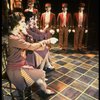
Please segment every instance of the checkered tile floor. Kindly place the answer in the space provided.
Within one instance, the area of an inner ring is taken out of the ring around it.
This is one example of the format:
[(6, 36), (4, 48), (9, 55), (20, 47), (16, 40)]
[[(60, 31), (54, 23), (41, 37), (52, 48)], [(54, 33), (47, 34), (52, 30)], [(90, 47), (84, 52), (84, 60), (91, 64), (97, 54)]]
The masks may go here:
[[(54, 66), (56, 70), (51, 72), (47, 74), (48, 82), (47, 80), (48, 87), (55, 91), (56, 93), (57, 94), (48, 97), (44, 95), (40, 89), (36, 88), (36, 86), (34, 86), (33, 90), (35, 91), (34, 94), (34, 99), (32, 100), (99, 100), (99, 81), (98, 83), (99, 79), (98, 73), (99, 75), (99, 58), (98, 51), (88, 51), (84, 54), (79, 53), (75, 53), (70, 50), (69, 51), (69, 52), (60, 51), (58, 47), (53, 47), (50, 52), (51, 54), (52, 65)], [(9, 99), (5, 95), (5, 100), (10, 100), (11, 100), (9, 96)]]

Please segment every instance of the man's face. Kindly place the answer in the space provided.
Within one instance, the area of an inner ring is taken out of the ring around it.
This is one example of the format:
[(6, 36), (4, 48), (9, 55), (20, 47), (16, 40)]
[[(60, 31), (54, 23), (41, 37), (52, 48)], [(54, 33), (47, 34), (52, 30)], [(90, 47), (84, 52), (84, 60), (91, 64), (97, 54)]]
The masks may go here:
[(68, 8), (66, 7), (62, 7), (62, 11), (64, 12), (67, 11)]
[(11, 32), (12, 34), (17, 35), (18, 35), (19, 31), (18, 27), (16, 26)]
[(28, 34), (26, 30), (26, 24), (20, 24), (19, 26), (19, 30), (24, 34), (22, 35), (27, 35)]
[(20, 25), (25, 26), (26, 26), (25, 19), (21, 19), (19, 22)]
[(34, 6), (34, 4), (29, 4), (29, 8), (33, 8)]
[(84, 7), (79, 7), (79, 11), (84, 11)]
[(49, 12), (50, 10), (51, 12), (51, 7), (45, 7), (45, 10)]
[(33, 28), (34, 26), (32, 22), (29, 23), (30, 28)]

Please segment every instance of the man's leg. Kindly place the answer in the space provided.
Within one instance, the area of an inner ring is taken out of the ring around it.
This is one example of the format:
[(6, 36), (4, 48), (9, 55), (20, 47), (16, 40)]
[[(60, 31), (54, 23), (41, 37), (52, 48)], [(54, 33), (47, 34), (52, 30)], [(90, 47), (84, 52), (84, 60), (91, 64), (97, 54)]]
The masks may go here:
[(77, 28), (75, 29), (74, 38), (74, 50), (78, 50), (78, 45), (79, 33), (79, 29)]
[(60, 29), (59, 36), (59, 47), (62, 48), (63, 46), (63, 29)]
[(48, 52), (48, 57), (46, 61), (45, 67), (50, 69), (53, 70), (55, 68), (51, 65), (50, 56), (50, 52)]
[(40, 69), (44, 69), (46, 62), (48, 58), (49, 52), (48, 52), (45, 57), (40, 66)]
[(79, 49), (81, 50), (82, 49), (82, 45), (84, 32), (84, 28), (81, 28), (81, 30), (79, 36)]
[(45, 77), (46, 77), (45, 73), (46, 72), (40, 69), (34, 69), (32, 66), (32, 69), (26, 69), (22, 70), (25, 72), (23, 72), (23, 76), (25, 80), (27, 83), (28, 84), (29, 84), (28, 87), (29, 86), (33, 85), (31, 84), (28, 83), (31, 83), (32, 82), (33, 84), (33, 80), (35, 82), (40, 86), (41, 90), (42, 90), (47, 94), (54, 94), (54, 92), (48, 89), (47, 90), (47, 85), (45, 81)]
[(46, 63), (46, 67), (50, 69), (54, 69), (54, 68), (51, 64), (49, 58), (47, 58)]
[(54, 94), (55, 92), (49, 89), (47, 89), (47, 85), (46, 82), (41, 79), (38, 79), (36, 82), (40, 87), (42, 91), (46, 92), (44, 93), (51, 95), (49, 94)]
[(66, 50), (67, 50), (68, 46), (68, 28), (65, 27), (64, 30), (64, 42), (63, 49)]

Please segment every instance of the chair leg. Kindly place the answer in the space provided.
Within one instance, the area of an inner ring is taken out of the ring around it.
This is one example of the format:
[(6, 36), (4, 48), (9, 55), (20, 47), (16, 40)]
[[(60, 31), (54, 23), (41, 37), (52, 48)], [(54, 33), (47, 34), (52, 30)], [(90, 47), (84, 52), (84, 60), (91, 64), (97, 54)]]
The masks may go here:
[(10, 86), (10, 95), (11, 93), (12, 100), (15, 100), (13, 95), (12, 92), (11, 82), (9, 82)]
[(2, 100), (4, 100), (4, 95), (2, 93)]
[(25, 100), (25, 91), (23, 90), (22, 92), (22, 96), (23, 100)]
[(25, 91), (24, 90), (22, 91), (18, 90), (20, 100), (25, 100)]
[(33, 91), (32, 93), (32, 89), (33, 88), (29, 87), (25, 89), (25, 99), (28, 98), (26, 99), (30, 100), (34, 97), (32, 95)]
[(31, 87), (30, 92), (31, 96), (30, 94), (31, 100), (33, 97), (32, 93), (33, 93), (32, 89)]
[[(33, 98), (32, 95), (33, 91), (32, 93), (32, 88), (29, 88), (28, 92), (26, 89), (22, 91), (19, 90), (18, 92), (20, 96), (20, 100), (26, 100), (26, 98), (29, 100), (31, 100)], [(27, 98), (25, 93), (27, 92), (30, 93), (30, 97), (29, 94)], [(14, 100), (14, 99), (13, 98), (13, 100)]]

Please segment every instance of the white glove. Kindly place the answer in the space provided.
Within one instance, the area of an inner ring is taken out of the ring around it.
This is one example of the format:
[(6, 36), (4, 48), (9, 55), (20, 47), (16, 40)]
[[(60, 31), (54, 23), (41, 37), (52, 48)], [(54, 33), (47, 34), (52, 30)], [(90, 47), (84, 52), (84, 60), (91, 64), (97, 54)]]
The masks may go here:
[(50, 37), (50, 42), (51, 44), (55, 44), (58, 40), (57, 38), (53, 37), (51, 39)]
[(35, 27), (38, 29), (39, 27), (36, 25)]
[(88, 33), (88, 30), (85, 30), (85, 33)]
[(72, 32), (75, 33), (75, 30), (73, 28)]
[(44, 32), (44, 30), (40, 29), (40, 32)]
[(71, 29), (69, 29), (68, 31), (70, 34), (71, 30)]
[(51, 44), (49, 43), (54, 44), (59, 40), (57, 38), (53, 37), (52, 38), (45, 40), (40, 41), (42, 42), (38, 42), (42, 44), (42, 46), (47, 44)]
[(49, 32), (53, 35), (55, 32), (52, 28)]
[(57, 33), (59, 33), (59, 29), (56, 29)]
[(48, 25), (46, 25), (44, 29), (45, 30), (50, 26)]

